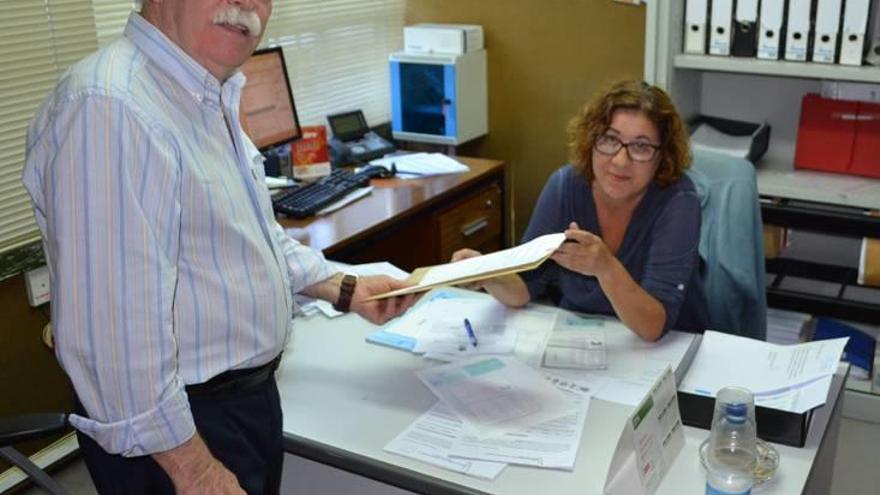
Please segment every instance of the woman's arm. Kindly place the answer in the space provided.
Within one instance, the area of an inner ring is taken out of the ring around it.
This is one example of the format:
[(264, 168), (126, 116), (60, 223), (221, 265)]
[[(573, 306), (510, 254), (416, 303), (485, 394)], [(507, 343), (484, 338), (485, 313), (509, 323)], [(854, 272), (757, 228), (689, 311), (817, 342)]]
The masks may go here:
[[(484, 289), (496, 299), (506, 305), (513, 307), (519, 307), (523, 306), (529, 302), (530, 296), (525, 283), (519, 275), (515, 274), (509, 274), (468, 284), (467, 288), (474, 290), (479, 290)], [(452, 257), (453, 262), (481, 255), (479, 252), (471, 249), (462, 249), (455, 252)]]
[(564, 268), (588, 276), (595, 276), (620, 320), (646, 341), (655, 341), (662, 336), (666, 320), (666, 311), (662, 303), (646, 291), (635, 281), (626, 269), (607, 247), (601, 238), (589, 232), (580, 230), (574, 221), (565, 232), (568, 240), (550, 257)]

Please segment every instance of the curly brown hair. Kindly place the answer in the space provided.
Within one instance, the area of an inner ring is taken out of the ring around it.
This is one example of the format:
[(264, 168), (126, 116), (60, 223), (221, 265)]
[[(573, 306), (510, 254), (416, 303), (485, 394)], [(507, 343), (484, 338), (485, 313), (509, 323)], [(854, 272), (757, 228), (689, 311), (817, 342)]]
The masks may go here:
[(656, 126), (660, 134), (659, 163), (654, 179), (660, 186), (666, 186), (678, 180), (690, 166), (691, 158), (688, 133), (679, 114), (667, 93), (660, 88), (638, 80), (626, 80), (615, 83), (608, 88), (597, 93), (570, 122), (568, 126), (570, 156), (571, 164), (591, 183), (594, 178), (592, 163), (592, 154), (595, 140), (606, 132), (610, 126), (614, 112), (619, 109), (631, 109), (640, 111)]

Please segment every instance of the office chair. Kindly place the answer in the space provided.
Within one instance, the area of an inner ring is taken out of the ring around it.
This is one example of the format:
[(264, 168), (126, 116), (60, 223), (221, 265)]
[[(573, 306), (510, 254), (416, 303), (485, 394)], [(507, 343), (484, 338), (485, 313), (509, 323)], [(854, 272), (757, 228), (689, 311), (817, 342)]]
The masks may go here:
[(46, 413), (44, 414), (35, 414), (21, 415), (9, 418), (0, 418), (0, 457), (22, 470), (31, 480), (52, 495), (66, 495), (68, 492), (56, 482), (44, 471), (12, 446), (20, 443), (48, 436), (62, 431), (68, 426), (66, 414), (58, 413)]
[(693, 163), (687, 174), (695, 184), (701, 204), (702, 223), (699, 247), (701, 266), (710, 319), (710, 329), (766, 341), (766, 307), (765, 266), (763, 246), (763, 229), (754, 166), (747, 160), (704, 150), (693, 150)]
[[(36, 484), (52, 495), (68, 495), (67, 491), (50, 477), (47, 473), (34, 463), (26, 456), (13, 447), (15, 445), (28, 441), (46, 437), (64, 431), (68, 426), (67, 414), (61, 413), (38, 413), (21, 415), (5, 418), (0, 418), (0, 457), (20, 469)], [(51, 331), (51, 325), (47, 325), (42, 334), (44, 344), (49, 348), (53, 348), (53, 341)]]

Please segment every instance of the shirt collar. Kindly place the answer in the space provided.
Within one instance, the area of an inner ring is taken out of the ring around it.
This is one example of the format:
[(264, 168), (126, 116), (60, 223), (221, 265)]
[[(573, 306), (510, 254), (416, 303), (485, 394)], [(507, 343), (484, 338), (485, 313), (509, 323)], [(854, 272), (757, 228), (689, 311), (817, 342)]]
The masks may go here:
[(214, 103), (219, 109), (222, 89), (228, 87), (234, 93), (238, 93), (245, 83), (245, 78), (239, 69), (222, 84), (207, 70), (185, 52), (156, 27), (144, 19), (140, 14), (133, 12), (129, 17), (123, 34), (154, 63), (176, 81), (199, 102)]

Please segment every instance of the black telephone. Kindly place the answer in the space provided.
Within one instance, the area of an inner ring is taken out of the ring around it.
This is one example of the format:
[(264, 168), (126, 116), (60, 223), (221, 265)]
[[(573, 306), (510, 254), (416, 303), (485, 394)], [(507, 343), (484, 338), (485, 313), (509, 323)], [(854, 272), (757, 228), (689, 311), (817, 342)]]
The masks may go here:
[(333, 135), (329, 142), (332, 167), (337, 167), (366, 162), (394, 151), (395, 147), (389, 142), (370, 130), (362, 111), (355, 111), (329, 115), (327, 119)]

